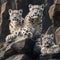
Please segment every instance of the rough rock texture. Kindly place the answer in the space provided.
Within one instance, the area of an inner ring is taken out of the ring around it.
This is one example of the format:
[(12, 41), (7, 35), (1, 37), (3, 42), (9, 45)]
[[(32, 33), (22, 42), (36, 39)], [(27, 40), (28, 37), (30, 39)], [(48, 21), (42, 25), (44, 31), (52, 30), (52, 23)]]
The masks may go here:
[(11, 57), (5, 60), (34, 60), (28, 56), (24, 54), (17, 54), (19, 55), (14, 55)]
[[(54, 4), (49, 8), (49, 16), (50, 18), (53, 22), (53, 24), (48, 28), (46, 33), (48, 34), (52, 34), (51, 33), (55, 34), (55, 36), (56, 42), (55, 40), (56, 44), (60, 44), (60, 39), (59, 41), (60, 38), (59, 37), (60, 29), (59, 31), (60, 23), (60, 17), (59, 19), (60, 15), (60, 1), (59, 0), (55, 0)], [(58, 6), (58, 7), (57, 8), (57, 6)]]
[(56, 33), (56, 43), (60, 44), (60, 26), (59, 28), (57, 28), (55, 35)]

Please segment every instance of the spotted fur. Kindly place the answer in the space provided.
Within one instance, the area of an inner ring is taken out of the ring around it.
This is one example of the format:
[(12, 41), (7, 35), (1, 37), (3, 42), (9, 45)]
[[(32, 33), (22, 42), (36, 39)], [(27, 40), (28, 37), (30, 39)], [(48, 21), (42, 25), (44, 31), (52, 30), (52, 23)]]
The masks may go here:
[(37, 34), (41, 33), (42, 29), (42, 21), (43, 11), (44, 9), (42, 5), (31, 5), (30, 3), (29, 8), (29, 12), (25, 18), (24, 24), (26, 24), (24, 25), (30, 28), (34, 28), (35, 30), (36, 35)]
[(12, 33), (17, 30), (23, 26), (24, 18), (22, 16), (22, 10), (11, 10), (10, 8), (9, 12), (10, 18), (10, 22), (9, 27), (10, 33)]

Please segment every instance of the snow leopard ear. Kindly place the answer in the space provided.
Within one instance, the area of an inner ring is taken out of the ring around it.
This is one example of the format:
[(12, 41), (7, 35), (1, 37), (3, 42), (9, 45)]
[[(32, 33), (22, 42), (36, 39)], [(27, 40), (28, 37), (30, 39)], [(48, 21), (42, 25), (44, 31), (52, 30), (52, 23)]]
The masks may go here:
[(54, 34), (51, 34), (52, 40), (54, 38)]
[(40, 6), (42, 10), (44, 10), (44, 6), (45, 7), (43, 3), (41, 6)]
[(28, 4), (30, 5), (27, 7), (31, 8), (32, 4)]
[(23, 10), (21, 9), (20, 8), (19, 13), (22, 17)]
[(42, 6), (43, 9), (45, 7), (43, 3)]
[(19, 13), (23, 13), (23, 10), (21, 9), (20, 8)]
[(8, 13), (9, 11), (9, 15), (10, 13), (11, 15), (12, 9), (9, 9)]

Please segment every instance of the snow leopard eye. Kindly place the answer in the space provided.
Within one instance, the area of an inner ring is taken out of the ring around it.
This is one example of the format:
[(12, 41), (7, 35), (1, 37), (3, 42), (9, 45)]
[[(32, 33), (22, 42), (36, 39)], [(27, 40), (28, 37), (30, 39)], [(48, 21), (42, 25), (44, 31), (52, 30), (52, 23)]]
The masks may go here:
[(19, 19), (16, 20), (19, 21)]
[(35, 8), (31, 9), (34, 10), (34, 9)]

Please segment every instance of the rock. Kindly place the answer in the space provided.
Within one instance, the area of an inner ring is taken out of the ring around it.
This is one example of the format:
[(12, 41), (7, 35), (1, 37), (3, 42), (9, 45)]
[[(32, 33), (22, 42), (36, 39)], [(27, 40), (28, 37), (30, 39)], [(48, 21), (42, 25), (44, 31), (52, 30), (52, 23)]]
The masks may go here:
[(7, 59), (5, 60), (34, 60), (28, 56), (24, 54), (16, 54), (18, 55), (14, 55), (10, 57)]
[(59, 26), (56, 30), (55, 34), (56, 38), (56, 44), (60, 44), (60, 28)]
[(28, 56), (24, 54), (25, 55), (21, 54), (23, 55), (18, 55), (12, 60), (34, 60)]

